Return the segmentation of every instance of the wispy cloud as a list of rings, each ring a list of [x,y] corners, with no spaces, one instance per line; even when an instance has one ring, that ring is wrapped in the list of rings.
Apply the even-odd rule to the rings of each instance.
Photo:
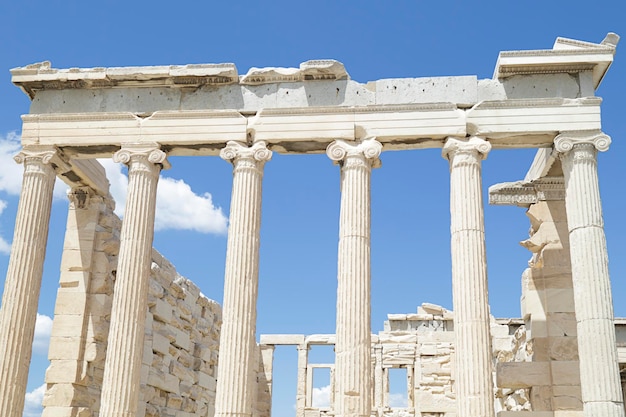
[[[224,234],[227,229],[227,219],[221,208],[214,205],[211,194],[207,193],[199,194],[194,193],[190,186],[182,180],[161,176],[158,183],[155,230],[190,230],[202,233]],[[128,178],[124,173],[121,165],[116,163],[109,159],[99,159],[105,168],[111,187],[111,193],[116,202],[116,210],[117,215],[123,215],[128,184]]]
[[[389,393],[389,406],[395,408],[406,408],[408,405],[407,395],[406,394],[398,393]]]
[[[41,417],[43,410],[42,403],[46,388],[46,384],[44,384],[25,394],[25,403],[24,412],[22,417]]]
[[[47,355],[49,346],[52,327],[52,318],[48,316],[44,315],[38,313],[36,321],[34,338],[33,347],[33,353],[43,355]]]

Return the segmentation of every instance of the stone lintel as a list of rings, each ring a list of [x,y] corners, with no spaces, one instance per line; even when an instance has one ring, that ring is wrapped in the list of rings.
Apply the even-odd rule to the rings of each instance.
[[[574,40],[565,38],[557,38],[552,50],[503,51],[499,54],[493,78],[500,79],[517,75],[561,73],[574,74],[592,70],[594,88],[597,88],[612,62],[619,37],[613,33],[609,33],[605,39],[599,44]]]
[[[602,99],[595,97],[587,97],[578,99],[558,98],[516,99],[484,101],[466,111],[467,134],[487,138],[494,148],[533,147],[551,147],[554,137],[562,131],[601,130],[600,105]]]
[[[110,185],[103,166],[96,159],[72,159],[68,162],[72,170],[62,173],[57,173],[59,178],[72,187],[79,185],[85,185],[92,189],[99,195],[106,197],[110,196],[109,191],[109,187]]]
[[[529,182],[522,181],[501,183],[489,187],[489,204],[496,205],[516,205],[522,207],[527,207],[540,201],[561,201],[565,199],[564,179],[561,177],[544,177],[535,181]]]
[[[305,343],[308,345],[334,345],[336,338],[334,334],[313,334],[315,335],[310,335],[306,337]]]
[[[260,345],[301,345],[305,343],[305,336],[296,334],[265,334],[260,336]]]
[[[459,109],[454,103],[438,103],[347,107],[336,106],[270,109],[264,109],[252,114],[229,110],[198,110],[156,111],[151,113],[113,112],[65,113],[31,114],[23,116],[22,144],[26,146],[35,145],[53,145],[59,147],[69,156],[84,158],[108,157],[125,142],[156,142],[172,156],[191,155],[217,155],[229,140],[247,143],[265,141],[271,150],[280,153],[323,153],[333,140],[353,141],[375,136],[386,150],[441,148],[448,137],[464,137],[469,134],[479,134],[496,148],[551,147],[555,136],[562,131],[600,130],[600,99],[595,98],[547,99],[486,101],[468,110]]]

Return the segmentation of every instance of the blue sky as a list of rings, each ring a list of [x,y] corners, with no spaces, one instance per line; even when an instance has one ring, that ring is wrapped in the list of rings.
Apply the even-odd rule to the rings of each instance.
[[[55,68],[235,62],[240,74],[252,67],[276,66],[293,67],[308,59],[333,58],[343,62],[352,79],[362,82],[384,78],[471,75],[491,79],[499,50],[550,49],[557,35],[599,43],[610,30],[626,37],[626,21],[621,0],[604,1],[601,7],[577,0],[508,2],[418,1],[316,1],[229,2],[99,1],[28,1],[0,3],[0,274],[5,275],[8,259],[6,248],[12,237],[21,169],[10,161],[21,127],[20,115],[28,112],[29,98],[10,83],[9,69],[49,59]],[[333,333],[335,322],[336,260],[339,208],[339,171],[326,156],[275,156],[265,167],[258,323],[258,333]],[[421,302],[432,302],[452,309],[449,243],[449,166],[436,150],[382,153],[383,167],[372,173],[372,321],[375,333],[381,329],[387,313],[413,313]],[[162,175],[168,178],[162,203],[172,216],[155,235],[155,247],[176,265],[179,272],[196,282],[206,295],[221,302],[226,238],[218,212],[228,216],[232,166],[218,158],[170,158],[173,168]],[[600,175],[614,296],[622,298],[626,290],[626,228],[623,171],[626,131],[622,98],[626,96],[626,65],[619,45],[616,59],[597,93],[603,98],[603,130],[614,139],[610,151],[600,156]],[[485,207],[491,312],[498,317],[519,317],[520,276],[531,254],[517,243],[526,238],[529,224],[521,207]],[[61,196],[54,203],[39,313],[52,316],[68,204]],[[535,153],[531,150],[503,151],[492,151],[483,166],[485,189],[495,183],[522,179]],[[296,349],[278,349],[277,354],[275,417],[293,414]],[[194,226],[176,219],[176,206],[166,191],[182,193],[179,201],[210,214],[218,226]],[[47,363],[44,344],[35,351],[29,382],[30,401],[36,402]],[[626,302],[615,302],[615,315],[626,316]],[[50,323],[43,317],[38,330],[45,335]],[[327,362],[328,352],[319,352],[320,361]],[[116,181],[124,181],[118,169]],[[38,415],[35,407],[28,417]]]

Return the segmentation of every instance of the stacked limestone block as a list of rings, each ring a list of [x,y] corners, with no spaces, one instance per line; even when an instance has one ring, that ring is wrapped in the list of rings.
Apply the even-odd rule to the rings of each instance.
[[[520,320],[508,319],[510,320],[492,320],[491,324],[492,346],[493,361],[495,370],[498,364],[516,362],[528,362],[532,361],[532,344],[527,338],[528,334],[525,327]],[[530,400],[530,389],[525,387],[521,388],[502,388],[496,387],[495,395],[496,399],[495,404],[495,411],[499,413],[505,411],[532,411],[532,406]]]
[[[97,417],[100,406],[100,398],[115,277],[121,220],[114,214],[112,201],[91,195],[88,189],[72,190],[61,272],[60,287],[58,291],[49,355],[51,363],[46,374],[47,388],[43,403],[44,407],[42,417]],[[177,274],[173,266],[154,250],[145,334],[140,403],[138,417],[168,417],[213,416],[217,367],[221,310],[218,304],[206,298],[193,283]]]
[[[145,402],[145,414],[140,411],[138,416],[152,417],[175,416],[179,417],[204,416],[213,417],[214,410],[220,326],[221,322],[221,308],[217,303],[206,298],[192,282],[177,274],[172,264],[153,250],[153,260],[148,302],[149,310],[147,314],[141,388],[142,394],[140,404]]]
[[[528,332],[527,338],[532,347],[531,361],[526,363],[508,363],[498,365],[498,384],[499,388],[528,389],[532,410],[536,412],[553,412],[555,416],[575,416],[582,415],[582,408],[576,325],[567,222],[564,201],[541,201],[530,206],[527,214],[531,222],[531,238],[521,243],[533,253],[528,269],[523,273],[521,308]]]
[[[271,417],[272,389],[273,362],[274,346],[262,345],[262,344],[257,347],[258,351],[258,359],[256,369],[257,374],[256,377],[257,388],[256,393],[256,397],[254,405],[253,417]]]

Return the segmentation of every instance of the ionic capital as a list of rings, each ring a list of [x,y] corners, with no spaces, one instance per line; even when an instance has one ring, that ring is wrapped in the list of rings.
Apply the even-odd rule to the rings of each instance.
[[[27,161],[34,161],[38,162],[42,164],[49,164],[54,157],[59,157],[59,152],[57,148],[50,146],[30,146],[23,149],[18,154],[14,156],[14,160],[19,164],[25,163]]]
[[[597,151],[603,152],[609,149],[611,141],[609,136],[600,131],[575,131],[571,132],[561,132],[554,140],[554,149],[561,154],[566,154],[577,145],[593,145]]]
[[[266,143],[262,141],[256,142],[251,146],[248,146],[247,144],[235,141],[229,141],[225,147],[220,151],[220,157],[225,160],[234,164],[235,163],[240,160],[244,160],[252,162],[256,165],[261,164],[261,166],[266,162],[270,160],[272,156],[272,152],[267,147]]]
[[[449,160],[454,156],[458,154],[473,155],[478,156],[482,161],[486,158],[492,147],[488,141],[478,137],[473,136],[468,138],[460,138],[448,137],[442,150],[442,157]]]
[[[326,152],[328,157],[336,163],[343,164],[350,159],[355,159],[367,164],[373,168],[377,168],[381,166],[381,163],[379,157],[382,151],[382,144],[374,138],[370,138],[362,141],[352,143],[341,140],[335,140],[328,146]]]
[[[122,145],[121,149],[113,154],[113,161],[127,165],[130,165],[131,162],[145,162],[153,164],[159,164],[164,169],[170,168],[170,165],[166,157],[166,153],[161,150],[159,144],[155,143],[127,143]]]

